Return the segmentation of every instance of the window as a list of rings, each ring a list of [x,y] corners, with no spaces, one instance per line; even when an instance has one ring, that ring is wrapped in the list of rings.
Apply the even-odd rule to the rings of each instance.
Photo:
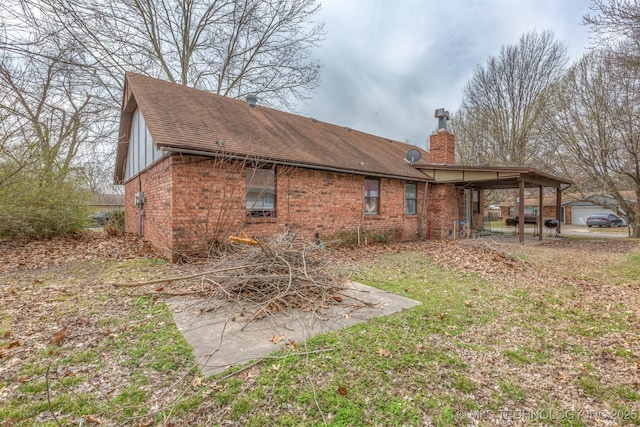
[[[367,215],[379,215],[379,181],[372,179],[364,179],[364,198],[365,206],[364,213]]]
[[[246,205],[247,215],[257,217],[275,217],[275,197],[276,193],[275,178],[275,170],[269,169],[247,168],[246,173]]]
[[[412,215],[416,215],[417,195],[417,185],[415,184],[407,183],[405,186],[405,214]]]

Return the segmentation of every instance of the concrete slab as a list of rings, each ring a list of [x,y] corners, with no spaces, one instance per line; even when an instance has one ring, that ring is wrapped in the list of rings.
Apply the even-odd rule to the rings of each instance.
[[[223,301],[216,301],[200,298],[171,298],[166,301],[172,311],[176,325],[191,346],[201,372],[206,376],[221,372],[229,367],[262,357],[283,347],[292,340],[299,343],[315,335],[363,322],[375,317],[387,315],[416,306],[419,302],[355,282],[351,282],[346,290],[341,292],[342,302],[337,302],[315,313],[297,310],[277,314],[258,320],[250,321],[256,308]]]

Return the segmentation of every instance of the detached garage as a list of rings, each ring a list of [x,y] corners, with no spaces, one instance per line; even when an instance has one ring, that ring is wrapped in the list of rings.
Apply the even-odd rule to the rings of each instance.
[[[617,213],[591,202],[583,201],[577,201],[575,202],[566,203],[565,208],[569,206],[571,207],[571,224],[580,225],[586,225],[586,221],[589,216],[596,214],[600,214],[604,213],[606,214],[613,213]]]

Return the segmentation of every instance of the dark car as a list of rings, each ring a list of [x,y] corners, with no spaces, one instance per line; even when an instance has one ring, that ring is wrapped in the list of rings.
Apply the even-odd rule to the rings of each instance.
[[[620,227],[624,225],[624,220],[618,216],[614,214],[596,214],[588,217],[586,223],[588,227],[598,226],[599,227]]]
[[[91,215],[91,219],[99,225],[104,226],[105,226],[109,223],[110,213],[111,212],[101,212]]]

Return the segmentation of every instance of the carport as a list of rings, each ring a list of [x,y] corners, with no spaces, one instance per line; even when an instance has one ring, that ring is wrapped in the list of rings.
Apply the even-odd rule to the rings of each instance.
[[[543,204],[543,197],[545,188],[554,188],[556,195],[556,219],[561,219],[562,192],[573,183],[569,180],[544,173],[533,168],[521,167],[488,167],[449,165],[417,164],[413,166],[430,176],[435,184],[454,184],[465,188],[481,190],[519,189],[518,215],[519,219],[518,226],[519,242],[524,244],[525,217],[524,208],[525,188],[539,188],[539,196],[540,218],[538,222],[538,232],[539,240],[542,240],[543,232],[542,210]],[[559,220],[558,232],[560,232],[561,224]]]

